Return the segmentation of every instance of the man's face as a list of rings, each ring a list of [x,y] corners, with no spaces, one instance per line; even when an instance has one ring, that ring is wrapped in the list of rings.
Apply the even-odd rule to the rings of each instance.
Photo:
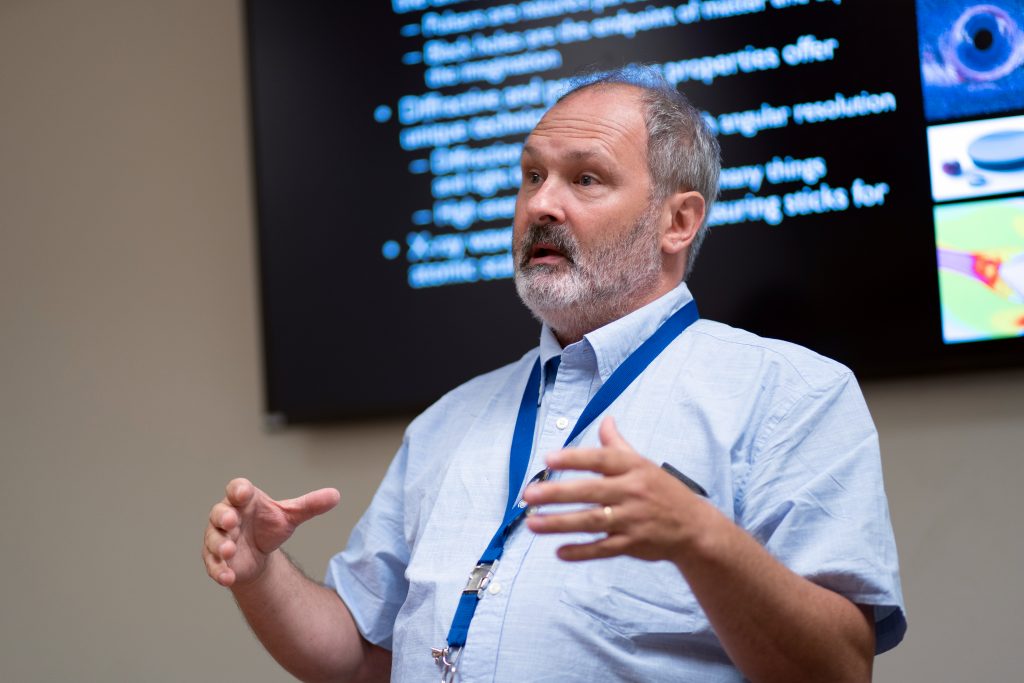
[[[625,85],[589,89],[572,95],[549,111],[527,139],[522,157],[522,183],[517,199],[514,226],[514,256],[517,289],[525,304],[560,335],[572,339],[630,312],[657,295],[662,271],[659,221],[663,218],[659,207],[651,205],[651,184],[646,157],[647,134],[638,91]]]

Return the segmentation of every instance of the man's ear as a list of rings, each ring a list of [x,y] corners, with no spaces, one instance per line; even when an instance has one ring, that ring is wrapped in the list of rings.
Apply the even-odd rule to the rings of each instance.
[[[671,222],[662,237],[662,252],[668,254],[678,254],[687,248],[693,240],[703,221],[706,209],[706,204],[702,195],[696,191],[675,192],[666,202],[666,208],[670,213]]]

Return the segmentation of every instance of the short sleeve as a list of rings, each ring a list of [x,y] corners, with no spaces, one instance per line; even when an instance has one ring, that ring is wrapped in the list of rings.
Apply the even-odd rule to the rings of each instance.
[[[353,530],[346,549],[330,559],[324,584],[336,590],[352,614],[359,631],[370,642],[390,650],[396,617],[405,600],[408,588],[405,572],[410,553],[404,530],[404,498],[403,491],[408,452],[407,440],[397,453],[369,507]]]
[[[846,372],[783,403],[766,421],[754,445],[754,453],[747,478],[737,493],[737,520],[781,562],[800,575],[857,603],[875,608],[876,653],[890,649],[902,640],[906,626],[896,547],[884,490],[877,434],[860,391],[851,373]]]

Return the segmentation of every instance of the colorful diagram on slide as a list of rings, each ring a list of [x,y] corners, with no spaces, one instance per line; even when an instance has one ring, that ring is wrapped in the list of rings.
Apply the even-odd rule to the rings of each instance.
[[[944,342],[955,343],[1024,336],[1024,198],[1012,198],[939,206],[935,208],[936,243]]]

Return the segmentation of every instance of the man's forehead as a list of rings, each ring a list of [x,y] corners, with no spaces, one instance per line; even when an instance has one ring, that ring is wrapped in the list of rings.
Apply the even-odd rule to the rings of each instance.
[[[624,151],[622,147],[632,147],[642,151],[646,150],[647,133],[640,96],[641,90],[632,86],[615,84],[596,86],[571,94],[548,111],[529,135],[524,146],[524,155],[534,155],[545,149],[557,147],[560,154],[578,159],[605,153]]]
[[[569,144],[557,145],[558,149],[554,150],[559,156],[571,161],[584,161],[601,156],[607,152],[600,143],[596,143],[590,137],[580,137],[579,141],[583,146]],[[551,145],[544,145],[544,136],[535,139],[531,134],[523,148],[523,155],[529,157],[543,156]],[[554,142],[560,142],[561,138],[553,138]]]

